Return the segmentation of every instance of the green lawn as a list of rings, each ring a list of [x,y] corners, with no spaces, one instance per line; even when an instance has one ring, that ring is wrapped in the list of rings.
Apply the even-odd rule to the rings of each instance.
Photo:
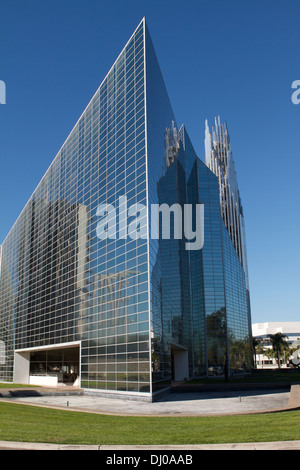
[[[109,416],[44,408],[32,406],[0,402],[0,440],[71,444],[109,445],[110,444],[137,445],[224,443],[300,440],[300,411],[250,415],[209,417],[131,417]]]
[[[8,389],[17,388],[24,388],[33,387],[37,387],[37,386],[25,384],[10,383],[6,383],[0,382],[0,389],[3,388],[10,388]]]
[[[300,383],[300,372],[293,370],[290,371],[289,369],[277,371],[275,370],[265,371],[261,370],[257,372],[256,371],[248,375],[240,376],[233,376],[228,379],[228,383],[280,383],[284,382],[293,383]],[[220,383],[224,384],[224,377],[214,377],[212,378],[204,378],[192,379],[185,383],[192,384],[202,383],[207,384],[213,384]]]

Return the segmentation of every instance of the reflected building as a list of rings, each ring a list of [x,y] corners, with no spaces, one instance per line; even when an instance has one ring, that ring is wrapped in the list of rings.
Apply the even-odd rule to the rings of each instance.
[[[78,340],[82,329],[82,312],[85,301],[87,253],[87,209],[84,205],[73,204],[60,200],[53,202],[34,197],[26,207],[26,221],[23,226],[20,221],[20,235],[17,255],[16,272],[18,283],[14,315],[15,337],[15,349],[22,349]]]
[[[125,46],[68,137],[3,243],[1,251],[0,304],[0,341],[5,347],[6,363],[0,362],[0,380],[37,383],[55,380],[73,382],[86,390],[142,397],[151,400],[174,380],[235,372],[242,368],[250,368],[250,339],[248,331],[246,280],[242,262],[229,227],[223,219],[218,177],[197,156],[184,126],[178,128],[145,20],[143,19]],[[197,250],[186,250],[186,237],[176,238],[174,213],[170,218],[170,238],[151,237],[151,225],[160,222],[152,220],[151,207],[155,205],[204,205],[204,246]],[[119,208],[114,234],[99,238],[99,205]],[[134,223],[134,218],[128,207],[148,207],[136,224],[148,235],[143,237],[124,236],[124,217]],[[127,198],[127,207],[117,206],[122,196]]]
[[[207,119],[205,123],[205,163],[218,178],[221,215],[228,233],[245,273],[247,300],[248,318],[249,336],[251,336],[251,318],[250,295],[246,243],[244,215],[237,180],[237,176],[231,149],[230,138],[226,122],[222,123],[221,124],[220,117],[215,118],[215,123],[210,132]]]
[[[170,376],[176,380],[183,380],[188,377],[214,376],[228,374],[252,368],[251,342],[249,333],[248,296],[245,272],[222,216],[218,178],[197,156],[184,125],[178,130],[174,121],[166,131],[166,147],[164,176],[160,178],[158,185],[159,203],[168,203],[171,207],[174,203],[195,205],[200,203],[204,205],[204,244],[201,250],[186,251],[185,240],[163,240],[160,236],[159,243],[161,310],[161,324],[165,326],[162,336],[167,358],[165,359],[166,369],[171,365]],[[179,367],[176,363],[183,363],[186,355],[186,366]]]

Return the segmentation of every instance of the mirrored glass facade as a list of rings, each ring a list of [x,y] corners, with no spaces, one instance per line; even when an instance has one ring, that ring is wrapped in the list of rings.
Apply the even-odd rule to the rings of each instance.
[[[30,353],[29,374],[39,368],[38,361],[43,355],[42,365],[47,372],[48,357],[59,357],[60,374],[68,369],[62,358],[68,357],[67,351],[55,353],[55,347],[80,345],[79,358],[72,362],[82,388],[107,393],[137,394],[150,397],[170,384],[178,370],[178,357],[185,358],[186,368],[180,372],[187,377],[221,374],[227,366],[230,371],[250,365],[248,325],[244,272],[221,217],[217,177],[197,157],[184,126],[178,129],[145,20],[137,28],[83,113],[14,225],[1,247],[0,296],[0,338],[1,344],[0,381],[13,381],[16,355]],[[204,204],[204,244],[202,250],[186,251],[185,238],[176,239],[172,227],[169,239],[151,237],[151,226],[159,223],[151,218],[152,204]],[[53,371],[56,366],[49,358]]]

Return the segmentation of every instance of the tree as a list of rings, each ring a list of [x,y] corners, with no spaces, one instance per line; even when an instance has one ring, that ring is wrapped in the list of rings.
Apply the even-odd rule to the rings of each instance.
[[[274,356],[276,353],[278,363],[278,367],[280,370],[280,359],[281,353],[285,350],[289,349],[289,347],[288,343],[285,338],[288,336],[281,333],[277,333],[272,335],[267,335],[270,340],[274,352]]]
[[[264,341],[262,338],[258,338],[254,337],[252,339],[252,343],[254,355],[254,364],[256,369],[257,364],[256,363],[256,356],[265,352]]]

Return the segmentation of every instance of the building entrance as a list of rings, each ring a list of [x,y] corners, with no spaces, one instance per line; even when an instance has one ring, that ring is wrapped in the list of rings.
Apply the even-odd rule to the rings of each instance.
[[[53,386],[62,385],[69,385],[80,386],[80,342],[77,343],[65,343],[58,345],[39,347],[41,348],[31,348],[19,350],[15,350],[14,357],[14,382],[27,384]]]
[[[57,377],[57,383],[63,383],[72,385],[77,380],[79,373],[79,347],[71,348],[54,349],[38,351],[34,351],[30,353],[30,376],[50,376]]]
[[[175,344],[171,344],[171,353],[172,375],[172,380],[177,381],[182,381],[187,380],[189,375],[188,360],[188,350],[184,347],[180,345]]]

